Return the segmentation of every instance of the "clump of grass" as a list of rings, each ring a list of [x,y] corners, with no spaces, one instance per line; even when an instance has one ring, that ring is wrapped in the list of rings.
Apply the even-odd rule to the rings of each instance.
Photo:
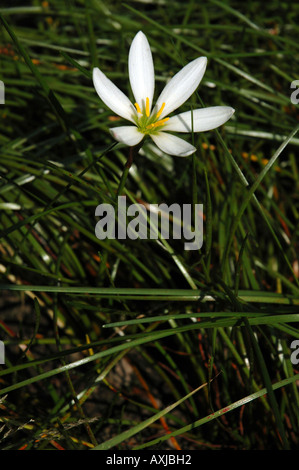
[[[1,449],[189,449],[295,449],[298,444],[298,368],[293,341],[298,340],[299,300],[298,265],[298,106],[290,102],[290,83],[297,78],[296,59],[298,55],[298,5],[281,4],[279,12],[269,3],[256,10],[256,3],[210,1],[200,5],[193,1],[119,5],[112,2],[60,2],[54,0],[28,6],[0,8],[2,24],[0,43],[1,80],[5,83],[5,104],[0,105],[0,206],[1,338],[5,346],[5,365],[1,366]],[[219,130],[194,136],[194,145],[199,149],[193,157],[182,159],[159,154],[152,146],[144,146],[143,154],[137,156],[122,189],[129,202],[160,203],[204,203],[204,246],[197,252],[185,252],[180,242],[152,240],[98,240],[95,235],[95,207],[102,202],[114,202],[129,149],[113,142],[108,130],[116,118],[98,99],[91,83],[92,66],[100,66],[128,95],[127,54],[131,39],[142,28],[153,48],[158,88],[184,64],[200,55],[207,55],[210,63],[200,87],[185,107],[227,105],[237,109],[233,119]]]

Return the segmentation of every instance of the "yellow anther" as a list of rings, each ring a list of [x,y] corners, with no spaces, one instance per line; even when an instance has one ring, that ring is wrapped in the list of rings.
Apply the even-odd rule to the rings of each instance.
[[[142,114],[140,107],[137,102],[136,104],[135,102],[135,105],[136,109],[139,114]]]
[[[145,128],[150,129],[164,125],[165,122],[169,120],[169,117],[165,118],[149,125]]]
[[[157,119],[160,115],[161,115],[163,110],[165,106],[165,103],[163,103],[161,107],[156,116]]]
[[[146,99],[146,116],[149,117],[150,115],[150,104],[148,96]]]

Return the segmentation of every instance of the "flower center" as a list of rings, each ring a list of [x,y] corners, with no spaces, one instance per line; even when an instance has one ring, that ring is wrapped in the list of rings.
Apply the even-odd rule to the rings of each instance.
[[[166,103],[163,103],[160,109],[155,113],[150,114],[150,104],[149,99],[147,96],[145,106],[141,111],[140,105],[136,102],[135,105],[137,112],[136,123],[139,131],[144,134],[152,134],[158,132],[163,125],[169,120],[169,117],[159,120],[159,118],[162,113]]]

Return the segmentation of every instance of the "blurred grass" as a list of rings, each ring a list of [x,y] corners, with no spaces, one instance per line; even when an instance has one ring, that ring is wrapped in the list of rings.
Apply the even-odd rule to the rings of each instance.
[[[298,264],[298,107],[290,102],[290,83],[298,77],[298,5],[293,2],[241,2],[220,0],[176,2],[53,1],[1,6],[0,79],[5,83],[5,104],[0,106],[0,211],[1,339],[5,342],[6,364],[0,369],[1,449],[183,449],[294,449],[298,447],[298,365],[291,363],[292,341],[298,338],[299,303]],[[188,62],[202,54],[208,56],[208,69],[199,88],[181,110],[202,106],[229,105],[237,109],[233,119],[216,131],[192,135],[197,151],[193,158],[182,159],[163,155],[150,145],[144,146],[129,173],[124,189],[128,202],[159,203],[204,203],[204,245],[199,252],[184,251],[182,242],[169,240],[99,240],[94,236],[96,205],[114,201],[129,149],[113,142],[108,129],[119,122],[97,97],[91,81],[92,68],[97,65],[130,97],[126,58],[131,40],[140,28],[147,36],[152,48],[156,73],[156,96],[169,78]]]

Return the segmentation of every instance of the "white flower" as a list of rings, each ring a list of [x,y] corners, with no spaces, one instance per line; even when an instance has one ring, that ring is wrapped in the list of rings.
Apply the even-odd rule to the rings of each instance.
[[[168,83],[163,90],[154,107],[153,101],[155,82],[153,59],[148,41],[145,35],[140,30],[133,40],[130,48],[128,62],[130,84],[136,103],[132,104],[128,97],[98,68],[93,69],[93,83],[100,98],[115,114],[133,123],[133,126],[123,126],[109,129],[116,140],[130,146],[134,146],[140,143],[145,136],[149,135],[158,147],[165,153],[182,157],[190,155],[195,152],[196,148],[184,140],[167,132],[170,131],[186,133],[207,131],[218,127],[223,124],[233,115],[234,109],[227,106],[217,106],[189,111],[170,117],[166,117],[184,103],[193,93],[197,88],[204,74],[207,63],[207,57],[201,57],[194,60],[181,69]]]

